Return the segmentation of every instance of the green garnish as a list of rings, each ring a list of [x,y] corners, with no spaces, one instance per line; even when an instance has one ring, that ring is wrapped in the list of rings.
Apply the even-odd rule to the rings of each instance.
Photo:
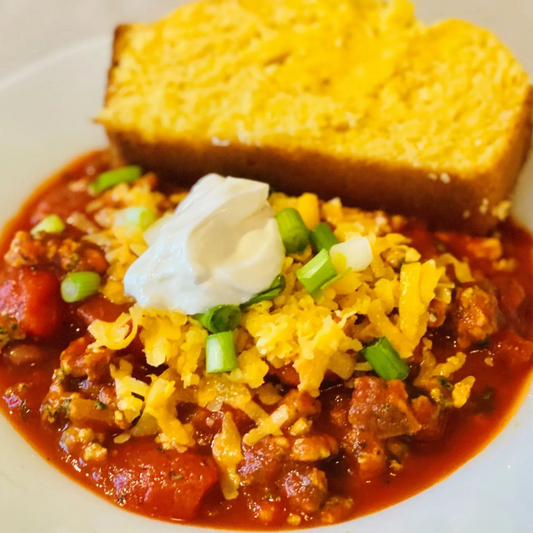
[[[285,289],[286,285],[286,281],[284,275],[278,275],[274,280],[270,287],[266,290],[258,294],[240,306],[243,309],[259,302],[267,300],[271,300],[281,294]]]
[[[142,171],[140,167],[135,165],[132,165],[101,173],[93,183],[89,185],[90,191],[94,194],[98,194],[121,183],[129,183],[135,181],[142,175]]]
[[[210,335],[207,339],[206,344],[206,370],[208,374],[216,373],[229,372],[238,367],[238,363],[235,351],[235,347],[233,333],[228,331]]]
[[[54,214],[50,214],[41,220],[37,225],[32,228],[31,233],[34,237],[41,232],[56,234],[61,233],[65,230],[66,226],[62,219],[58,215]]]
[[[290,254],[302,252],[306,247],[309,241],[309,232],[297,210],[293,208],[287,208],[280,211],[276,214],[276,218],[278,225],[280,234],[287,253]]]
[[[92,295],[97,294],[101,279],[98,273],[87,271],[83,272],[70,273],[64,278],[61,284],[61,294],[62,298],[65,302],[70,303],[81,301]]]
[[[212,333],[216,333],[232,331],[236,329],[240,322],[242,314],[240,308],[234,305],[219,305],[210,308],[203,313],[194,315],[197,320],[209,331]]]
[[[335,236],[330,226],[327,222],[323,222],[319,224],[310,232],[309,237],[312,244],[317,252],[319,252],[323,249],[330,250],[332,246],[339,243],[338,239]]]
[[[302,283],[309,294],[314,295],[317,291],[335,278],[338,274],[327,250],[323,249],[306,264],[297,271],[296,274],[300,282]]]
[[[382,337],[366,346],[361,352],[378,376],[387,380],[399,379],[400,380],[405,380],[409,374],[410,370],[409,367],[392,346],[386,337]]]
[[[124,225],[137,227],[144,231],[155,222],[156,218],[155,212],[151,209],[146,207],[130,207],[119,211],[115,220],[115,225]]]

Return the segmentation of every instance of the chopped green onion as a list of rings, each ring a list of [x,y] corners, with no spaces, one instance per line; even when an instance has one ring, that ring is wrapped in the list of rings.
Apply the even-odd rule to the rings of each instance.
[[[154,223],[156,219],[155,211],[146,207],[130,207],[120,211],[117,215],[115,221],[115,225],[124,225],[137,227],[144,231]]]
[[[65,230],[66,226],[62,219],[58,215],[54,214],[50,214],[40,221],[37,225],[32,228],[31,233],[34,236],[41,232],[50,233],[60,233]]]
[[[303,251],[306,247],[309,241],[309,232],[297,210],[293,208],[287,208],[280,211],[276,214],[276,218],[283,243],[288,254],[298,253]]]
[[[132,165],[101,173],[97,178],[90,186],[90,191],[94,194],[98,194],[121,183],[129,183],[135,181],[142,175],[142,171],[140,167],[135,165]]]
[[[327,250],[323,249],[305,265],[296,272],[297,277],[304,286],[308,293],[312,295],[318,290],[337,276],[337,272]]]
[[[61,296],[65,302],[70,303],[81,301],[88,297],[97,293],[101,280],[99,274],[89,271],[84,272],[69,273],[63,280],[61,284]]]
[[[206,371],[210,374],[214,373],[229,372],[238,367],[238,363],[235,351],[235,344],[232,332],[222,332],[208,336],[206,343]]]
[[[258,294],[243,304],[242,303],[241,308],[245,308],[265,300],[270,300],[276,297],[282,293],[285,289],[286,285],[286,281],[284,275],[278,275],[274,280],[270,287],[266,290]]]
[[[231,331],[235,330],[238,326],[240,322],[242,314],[240,308],[234,305],[220,305],[209,308],[206,312],[200,314],[196,314],[195,317],[204,327],[212,333],[217,333]]]
[[[332,246],[339,243],[338,239],[335,236],[330,226],[327,222],[322,222],[315,227],[310,233],[310,240],[317,252],[319,252],[323,249],[330,250]]]
[[[366,346],[361,352],[372,367],[378,376],[387,380],[397,379],[402,380],[406,379],[410,371],[409,367],[392,346],[386,337],[382,337]]]

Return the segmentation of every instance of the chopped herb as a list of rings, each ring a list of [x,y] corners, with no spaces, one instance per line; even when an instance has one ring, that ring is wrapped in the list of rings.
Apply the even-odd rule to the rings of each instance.
[[[69,418],[70,414],[70,406],[71,400],[70,398],[65,400],[61,403],[61,409],[64,413],[65,418]]]
[[[439,382],[442,387],[448,389],[452,389],[453,387],[451,383],[446,379],[441,377],[440,379],[439,377]]]
[[[210,333],[218,333],[226,331],[232,331],[237,328],[241,320],[242,313],[239,307],[235,305],[219,305],[210,308],[203,313],[193,315]]]
[[[388,380],[398,379],[405,380],[409,374],[410,370],[409,367],[393,347],[386,337],[382,337],[367,345],[361,352],[378,376]]]
[[[13,332],[14,331],[17,331],[18,329],[18,324],[12,324],[11,328]]]
[[[286,286],[286,281],[284,275],[278,275],[274,280],[270,287],[266,290],[258,294],[240,306],[242,309],[263,301],[267,300],[271,300],[281,294],[285,290]]]
[[[104,403],[98,400],[96,401],[95,402],[95,409],[98,410],[107,410],[108,408],[108,406]]]
[[[309,232],[303,221],[299,212],[293,208],[286,208],[276,213],[276,218],[280,234],[287,253],[289,254],[300,253],[305,249],[309,241]]]

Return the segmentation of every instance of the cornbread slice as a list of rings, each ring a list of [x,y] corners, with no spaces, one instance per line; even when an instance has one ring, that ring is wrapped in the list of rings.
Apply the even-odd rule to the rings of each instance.
[[[532,89],[526,72],[492,33],[463,21],[447,21],[426,27],[414,18],[413,7],[408,1],[350,0],[268,0],[207,0],[184,6],[164,20],[151,24],[133,24],[117,28],[105,107],[97,119],[106,127],[116,161],[134,163],[188,185],[208,171],[263,180],[290,194],[312,191],[324,198],[340,196],[347,204],[426,218],[432,226],[481,233],[489,231],[506,212],[508,198],[528,152],[531,134]]]

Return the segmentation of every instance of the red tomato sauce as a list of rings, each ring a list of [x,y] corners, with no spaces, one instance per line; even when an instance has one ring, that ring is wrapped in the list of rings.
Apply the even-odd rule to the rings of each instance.
[[[88,301],[78,313],[79,304],[66,304],[58,300],[58,281],[52,276],[53,266],[47,270],[24,270],[17,274],[25,278],[18,289],[30,291],[30,296],[0,291],[1,312],[15,317],[28,334],[36,337],[42,354],[33,361],[31,349],[10,359],[4,354],[0,359],[0,390],[3,397],[2,410],[13,425],[45,459],[85,487],[129,510],[161,519],[190,522],[215,528],[266,529],[287,528],[287,502],[282,498],[272,500],[273,518],[262,524],[250,509],[250,500],[240,497],[232,501],[225,501],[218,485],[215,463],[205,449],[180,452],[161,450],[152,438],[132,439],[123,445],[107,440],[108,455],[105,461],[97,465],[86,463],[67,450],[60,438],[65,425],[43,422],[41,414],[41,405],[49,389],[61,352],[86,332],[86,323],[98,318],[113,320],[124,310],[97,296]],[[529,342],[533,320],[533,243],[529,233],[510,220],[499,227],[505,257],[514,259],[519,266],[513,273],[495,272],[489,260],[471,252],[480,243],[472,238],[456,234],[430,233],[421,223],[411,222],[402,230],[413,239],[413,245],[427,258],[433,257],[445,248],[460,258],[469,257],[473,270],[481,269],[499,290],[500,328],[488,342],[469,348],[467,361],[454,378],[454,382],[473,374],[476,378],[470,399],[462,409],[453,409],[439,428],[439,438],[422,440],[406,439],[409,450],[398,473],[387,471],[369,480],[357,477],[352,463],[341,456],[321,465],[328,478],[329,490],[341,496],[353,498],[354,504],[349,510],[332,510],[332,521],[351,519],[377,511],[413,496],[441,480],[482,450],[498,433],[514,413],[530,383],[533,349]],[[66,219],[74,211],[83,211],[91,197],[71,185],[78,180],[92,176],[107,168],[106,153],[95,152],[79,159],[39,188],[4,231],[0,248],[5,255],[17,230],[28,230],[46,214],[57,213]],[[333,408],[349,401],[350,393],[342,385],[334,384],[321,391],[322,412],[315,421],[316,427],[336,437],[340,430],[332,425],[330,415]],[[438,362],[457,352],[453,336],[445,327],[436,329],[430,336]],[[319,525],[323,523],[311,516],[300,525]],[[13,364],[17,356],[29,358],[26,364]],[[5,267],[0,272],[3,280],[11,275]],[[45,312],[47,320],[33,320]],[[30,304],[16,308],[21,300]],[[139,372],[148,372],[140,363]],[[256,492],[258,500],[266,497]],[[407,389],[413,386],[409,377]]]

